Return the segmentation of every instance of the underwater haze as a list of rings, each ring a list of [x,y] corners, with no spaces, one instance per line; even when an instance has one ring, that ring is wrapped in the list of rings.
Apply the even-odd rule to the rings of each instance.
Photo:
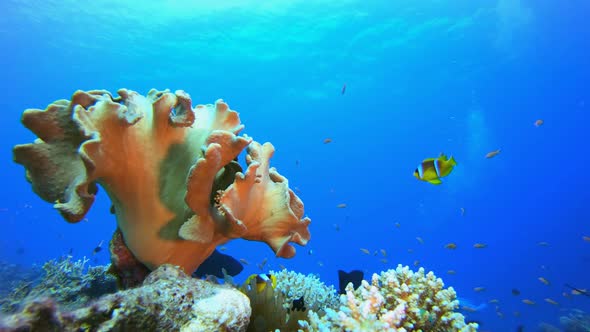
[[[305,214],[311,218],[311,241],[291,259],[278,259],[264,243],[236,240],[224,244],[224,253],[249,262],[235,279],[242,281],[250,274],[284,267],[306,274],[317,274],[325,283],[337,285],[337,270],[364,270],[366,280],[373,273],[403,265],[432,271],[455,290],[464,303],[479,310],[464,312],[468,320],[479,321],[481,331],[535,331],[542,321],[559,327],[559,318],[572,308],[590,312],[590,298],[565,286],[590,290],[590,157],[590,2],[530,0],[459,1],[407,0],[145,1],[4,0],[0,5],[1,74],[3,123],[1,132],[0,261],[29,267],[70,253],[75,258],[90,257],[93,265],[110,263],[108,250],[92,253],[102,240],[105,248],[116,226],[109,198],[102,189],[84,222],[68,224],[53,207],[33,193],[22,166],[13,162],[12,148],[37,138],[19,122],[26,108],[44,108],[56,99],[69,99],[76,90],[104,89],[114,92],[123,87],[146,95],[151,88],[187,91],[195,104],[210,104],[221,98],[239,113],[247,134],[277,147],[272,162],[305,203]],[[427,158],[437,158],[443,152],[458,163],[438,186],[413,176]],[[262,270],[256,264],[268,259]]]

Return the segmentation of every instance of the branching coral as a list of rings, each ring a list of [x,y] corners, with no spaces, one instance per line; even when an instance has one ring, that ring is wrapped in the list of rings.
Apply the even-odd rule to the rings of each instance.
[[[116,291],[116,287],[115,278],[106,273],[108,266],[87,266],[88,259],[73,260],[71,256],[66,256],[59,259],[53,259],[45,263],[43,266],[44,273],[40,281],[23,283],[21,287],[15,288],[11,294],[0,301],[0,307],[1,311],[11,312],[15,311],[22,302],[40,298],[49,297],[58,302],[61,307],[69,309],[82,305],[105,294]]]
[[[292,301],[298,299],[303,296],[305,303],[307,309],[315,311],[322,311],[326,308],[337,308],[339,301],[338,296],[333,286],[327,286],[316,276],[312,274],[306,275],[284,269],[277,272],[271,271],[271,274],[275,275],[277,282],[276,289],[282,293],[285,299],[283,306],[287,308],[291,307]]]
[[[33,144],[17,145],[14,149],[14,161],[25,166],[34,191],[45,200],[51,202],[66,220],[73,222],[81,221],[95,199],[98,183],[104,188],[112,201],[118,224],[126,244],[137,259],[151,269],[165,263],[177,264],[190,274],[219,244],[235,237],[266,242],[279,257],[293,257],[296,249],[289,242],[305,245],[310,237],[308,226],[311,220],[303,217],[303,203],[288,187],[288,180],[268,165],[275,149],[270,143],[260,144],[245,136],[237,136],[243,128],[237,113],[220,100],[213,105],[199,105],[192,109],[190,96],[181,90],[175,92],[151,90],[146,97],[122,88],[116,98],[106,91],[76,92],[70,100],[57,100],[45,110],[31,109],[24,112],[21,122],[39,137]],[[248,152],[246,159],[247,168],[243,174],[235,159],[245,147]]]
[[[372,276],[371,284],[365,281],[361,285],[356,291],[347,285],[347,295],[341,295],[341,306],[338,312],[327,308],[326,315],[321,317],[315,313],[310,313],[310,323],[303,326],[312,331],[371,331],[375,329],[386,331],[460,331],[464,332],[477,330],[477,324],[465,324],[463,315],[454,311],[459,307],[455,292],[452,287],[445,289],[442,280],[430,272],[426,275],[421,267],[416,273],[407,268],[400,265],[394,270],[390,270]]]

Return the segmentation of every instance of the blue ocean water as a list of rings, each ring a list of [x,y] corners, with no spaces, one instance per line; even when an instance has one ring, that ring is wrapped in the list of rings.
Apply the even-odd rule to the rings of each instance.
[[[292,260],[277,259],[265,244],[239,240],[227,243],[225,253],[250,261],[238,279],[260,271],[255,265],[268,257],[267,269],[279,269],[279,264],[303,273],[316,273],[327,283],[337,283],[337,269],[363,269],[366,276],[401,264],[432,271],[457,291],[458,295],[477,306],[496,298],[499,302],[467,316],[480,322],[484,331],[514,331],[520,324],[533,331],[541,321],[559,325],[559,317],[570,307],[590,311],[590,297],[572,295],[564,283],[590,290],[590,243],[582,238],[590,235],[588,150],[590,113],[590,3],[583,1],[496,0],[492,1],[327,1],[141,1],[5,0],[0,5],[0,54],[3,120],[1,132],[0,260],[25,265],[40,263],[70,252],[77,258],[90,255],[96,265],[110,262],[106,249],[93,256],[92,251],[101,241],[108,242],[116,226],[107,196],[101,191],[85,222],[67,224],[49,204],[39,199],[25,180],[23,167],[12,162],[12,147],[36,138],[18,120],[26,108],[45,108],[51,101],[70,97],[75,90],[127,88],[145,94],[151,88],[188,91],[195,103],[212,103],[220,97],[240,113],[247,134],[262,142],[269,141],[277,147],[272,163],[296,187],[311,221],[312,240]],[[436,157],[441,151],[454,156],[458,165],[439,187],[414,179],[412,172],[423,159]],[[499,149],[502,153],[488,160],[485,153]],[[456,243],[457,250],[445,249],[446,243]],[[544,302],[545,297],[559,302],[558,306]],[[484,243],[488,247],[476,250],[474,243]],[[531,299],[536,305],[523,304],[522,299]],[[540,118],[544,125],[533,125]]]

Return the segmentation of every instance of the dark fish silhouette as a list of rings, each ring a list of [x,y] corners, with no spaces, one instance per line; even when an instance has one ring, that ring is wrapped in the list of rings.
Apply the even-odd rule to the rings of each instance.
[[[513,288],[511,292],[512,292],[512,295],[516,296],[520,295],[520,291],[518,289],[514,288]]]
[[[519,332],[523,332],[524,330],[524,325],[518,325],[516,331]]]
[[[93,252],[93,256],[94,255],[100,252],[101,250],[102,252],[102,247],[103,241],[100,241],[98,245],[94,248]]]
[[[338,270],[339,288],[339,294],[345,294],[346,292],[345,288],[349,282],[353,284],[354,289],[356,289],[360,286],[364,276],[363,272],[359,270],[354,270],[348,273],[342,270]]]
[[[201,278],[207,275],[212,275],[222,279],[224,275],[222,270],[225,269],[227,275],[234,276],[240,273],[243,269],[243,265],[237,260],[231,256],[222,253],[217,250],[215,250],[197,269],[192,275],[192,276],[197,278]]]
[[[343,84],[341,92],[342,95],[344,95],[346,91],[346,84]]]
[[[304,301],[304,296],[302,296],[298,299],[293,300],[292,305],[291,311],[305,311],[306,309]]]

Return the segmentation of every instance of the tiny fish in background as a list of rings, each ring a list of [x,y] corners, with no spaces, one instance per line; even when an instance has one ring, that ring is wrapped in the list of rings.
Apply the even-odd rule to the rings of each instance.
[[[341,90],[341,95],[344,95],[346,91],[346,83],[344,83]]]
[[[461,213],[462,218],[465,214],[465,208],[461,207],[460,209]]]
[[[370,251],[368,249],[364,248],[360,248],[360,251],[365,254],[370,255]]]
[[[534,305],[537,304],[533,301],[528,299],[524,299],[521,301],[525,304],[530,305]]]
[[[545,298],[544,301],[550,304],[555,305],[560,305],[557,302],[550,298]]]
[[[417,267],[420,265],[420,261],[419,260],[415,260],[413,264],[416,268]]]
[[[549,246],[549,243],[547,242],[543,242],[545,241],[537,243],[537,245],[545,247]]]
[[[94,248],[93,252],[93,256],[94,255],[98,253],[102,250],[102,247],[103,241],[101,240],[98,245]]]
[[[451,275],[455,275],[456,273],[456,271],[454,270],[449,270],[448,269],[447,274]]]
[[[387,256],[387,253],[385,249],[380,249],[381,254],[385,257]]]
[[[247,265],[251,264],[246,260],[247,259],[241,258],[239,259],[239,260],[242,264]]]
[[[332,139],[330,138],[325,138],[323,141],[324,144],[327,144],[332,142]]]
[[[538,280],[544,284],[546,285],[550,285],[550,282],[546,279],[543,277],[539,277]]]
[[[590,236],[583,236],[582,239],[587,242],[590,242]]]
[[[446,249],[450,249],[453,250],[457,248],[457,245],[454,243],[449,243],[444,246]]]
[[[486,248],[487,246],[487,245],[483,243],[477,243],[472,246],[475,248],[479,248],[477,249]]]
[[[511,291],[512,295],[517,296],[519,296],[521,293],[518,289],[514,288]]]
[[[500,302],[499,301],[498,299],[491,299],[493,300],[489,300],[488,303],[492,304],[496,304]]]
[[[416,239],[420,244],[424,244],[424,240],[420,237],[416,237]]]
[[[340,203],[342,204],[339,204],[335,207],[340,208],[343,209],[341,208],[345,208],[348,206],[344,203]]]
[[[476,292],[482,292],[486,290],[486,288],[484,287],[476,287],[472,289]]]
[[[544,124],[544,120],[540,119],[539,119],[535,121],[534,124],[537,127],[539,127],[543,125]]]
[[[498,149],[487,153],[485,156],[485,158],[489,159],[494,157],[498,155],[499,153],[500,155],[501,149]]]

